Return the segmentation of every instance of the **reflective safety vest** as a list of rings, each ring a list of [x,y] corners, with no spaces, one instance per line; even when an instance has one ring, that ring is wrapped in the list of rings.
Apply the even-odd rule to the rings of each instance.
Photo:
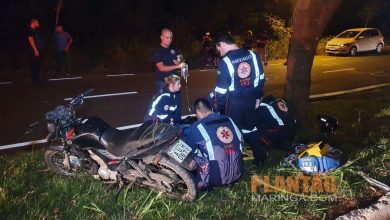
[[[209,186],[217,186],[231,183],[237,180],[241,176],[243,169],[241,138],[241,134],[239,130],[232,120],[228,117],[217,113],[213,113],[196,122],[191,127],[186,142],[193,150],[194,156],[198,164],[197,180],[199,188],[204,188]]]
[[[232,50],[226,53],[224,57],[218,65],[217,78],[216,86],[214,92],[214,100],[215,112],[218,112],[223,109],[226,102],[226,97],[244,97],[248,98],[248,95],[259,99],[262,95],[262,91],[264,84],[265,77],[262,65],[258,55],[257,55],[252,51],[241,49],[235,49],[237,50]]]
[[[180,105],[180,101],[174,93],[166,92],[162,92],[164,93],[158,93],[154,96],[152,101],[147,111],[144,121],[149,121],[165,123],[172,123],[170,122],[176,123],[180,122],[181,118],[180,119],[181,112]]]

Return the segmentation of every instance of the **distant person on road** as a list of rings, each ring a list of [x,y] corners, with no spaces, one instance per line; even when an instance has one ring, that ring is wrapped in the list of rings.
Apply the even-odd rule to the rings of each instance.
[[[268,36],[266,31],[264,31],[260,33],[256,41],[257,54],[259,55],[265,67],[268,64],[266,58],[266,45],[268,42]]]
[[[57,25],[56,27],[56,31],[54,35],[55,42],[56,48],[56,70],[55,75],[60,75],[63,69],[65,71],[66,75],[70,75],[69,66],[69,50],[71,45],[73,41],[73,39],[69,34],[69,33],[64,31],[62,25]]]
[[[29,53],[31,65],[31,78],[33,83],[38,82],[40,79],[40,73],[42,64],[43,54],[43,47],[44,47],[42,38],[40,33],[39,30],[40,25],[38,20],[34,18],[29,21],[31,22],[30,23],[29,28],[27,34]]]
[[[185,142],[191,147],[197,164],[197,169],[195,179],[199,190],[211,188],[213,186],[220,186],[233,183],[239,179],[243,172],[243,164],[241,140],[241,134],[234,122],[227,116],[212,112],[210,103],[205,99],[197,99],[194,104],[194,109],[199,120],[192,125]]]
[[[242,48],[248,50],[252,50],[253,48],[253,42],[254,42],[253,38],[253,34],[251,30],[248,30],[246,33],[246,34],[244,38],[244,42],[242,46]]]
[[[169,76],[173,74],[177,74],[177,70],[183,67],[185,64],[182,59],[180,59],[181,55],[178,50],[171,46],[173,39],[173,34],[171,30],[167,28],[163,28],[161,32],[160,40],[160,44],[158,48],[154,51],[152,55],[151,60],[155,68],[156,86],[158,92],[163,92],[165,85],[165,77]]]
[[[203,52],[203,56],[204,66],[214,66],[214,63],[213,63],[215,55],[214,47],[212,38],[211,37],[209,32],[208,32],[204,35],[202,44]]]
[[[160,91],[154,96],[145,116],[144,120],[145,122],[150,121],[154,123],[169,123],[173,125],[181,122],[181,102],[180,97],[176,95],[180,91],[181,85],[180,80],[182,79],[176,75],[171,75],[164,78],[165,82],[163,83],[165,84],[164,88],[160,93]]]

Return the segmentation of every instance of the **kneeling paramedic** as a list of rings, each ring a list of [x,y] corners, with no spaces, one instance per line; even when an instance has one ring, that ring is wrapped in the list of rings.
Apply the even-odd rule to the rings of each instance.
[[[267,149],[279,147],[279,145],[282,141],[292,139],[295,133],[295,126],[296,122],[287,104],[284,100],[275,98],[271,96],[267,96],[262,99],[260,105],[256,108],[254,120],[255,128],[261,139],[260,148],[253,148],[255,160],[255,163],[261,163],[265,160],[266,156],[266,151],[263,149]]]
[[[241,134],[234,122],[229,117],[212,112],[210,104],[207,99],[197,99],[194,104],[194,109],[199,120],[190,127],[189,135],[187,137],[186,142],[192,149],[197,165],[197,169],[195,177],[198,189],[207,189],[213,186],[220,186],[230,184],[238,180],[241,176],[243,172],[243,165],[241,139]]]
[[[152,102],[149,107],[146,115],[143,122],[151,121],[155,123],[157,122],[164,123],[169,123],[172,125],[177,124],[181,122],[181,107],[180,102],[181,104],[180,96],[177,94],[180,90],[181,86],[180,82],[181,78],[175,75],[171,75],[165,78],[165,87],[163,91],[157,93],[153,98]]]

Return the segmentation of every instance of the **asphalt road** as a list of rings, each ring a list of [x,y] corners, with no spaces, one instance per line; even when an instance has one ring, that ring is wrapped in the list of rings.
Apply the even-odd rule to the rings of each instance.
[[[0,112],[0,146],[35,140],[43,139],[46,134],[44,123],[35,127],[33,131],[27,132],[30,124],[43,120],[45,113],[53,109],[58,105],[68,103],[64,99],[72,97],[90,88],[95,88],[95,95],[117,94],[113,96],[89,98],[79,110],[79,115],[99,116],[113,126],[118,127],[141,123],[146,110],[155,92],[153,73],[127,73],[131,75],[120,75],[112,73],[93,74],[73,77],[79,77],[74,79],[50,81],[38,84],[32,84],[27,78],[16,81],[8,81],[0,80],[1,107]],[[379,56],[372,54],[367,54],[355,57],[323,56],[316,56],[312,70],[311,95],[357,88],[372,85],[390,82],[390,54],[384,54]],[[215,70],[190,70],[190,77],[188,83],[189,105],[198,97],[206,96],[215,86]],[[273,60],[265,68],[266,79],[265,90],[266,95],[271,94],[275,96],[282,96],[286,73],[286,68],[283,64],[284,60]],[[188,114],[187,103],[186,83],[182,82],[182,89],[183,115]]]

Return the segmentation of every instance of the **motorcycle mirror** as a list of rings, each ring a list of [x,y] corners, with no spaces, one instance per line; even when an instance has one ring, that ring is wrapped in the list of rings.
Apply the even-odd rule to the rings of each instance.
[[[83,93],[82,94],[83,98],[84,97],[94,92],[94,90],[95,89],[91,88],[90,89]]]

